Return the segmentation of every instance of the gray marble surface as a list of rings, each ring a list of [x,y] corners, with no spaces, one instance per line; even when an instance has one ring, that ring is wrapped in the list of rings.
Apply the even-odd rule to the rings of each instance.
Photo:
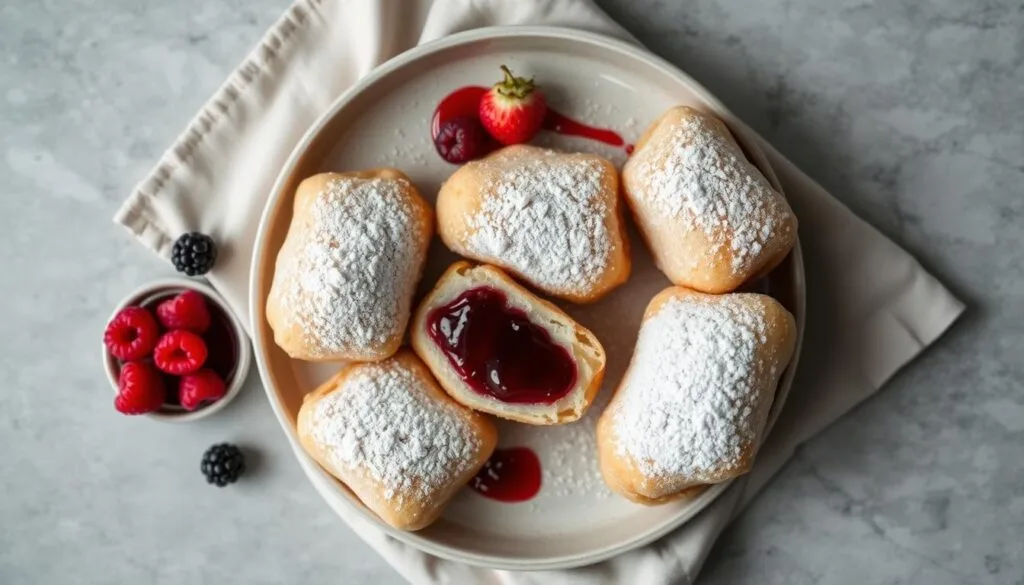
[[[914,253],[972,307],[956,328],[881,393],[806,445],[725,535],[707,563],[701,584],[1024,584],[1024,252],[1024,8],[1018,0],[891,0],[603,1],[599,3],[651,48],[687,70],[844,202]],[[100,333],[110,308],[135,285],[170,271],[109,221],[115,209],[198,108],[285,7],[285,0],[104,0],[0,1],[0,221],[3,237],[0,355],[0,583],[401,583],[401,579],[327,510],[291,457],[254,376],[238,401],[216,417],[187,427],[162,425],[114,414],[98,357]],[[219,440],[232,440],[259,452],[250,479],[229,490],[209,489],[196,468],[204,447]]]

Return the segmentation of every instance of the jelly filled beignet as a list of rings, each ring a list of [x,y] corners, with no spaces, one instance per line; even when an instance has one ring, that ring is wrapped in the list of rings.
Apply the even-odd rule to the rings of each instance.
[[[495,267],[458,262],[448,269],[417,310],[411,330],[412,345],[450,396],[465,406],[500,417],[536,425],[560,424],[577,420],[584,414],[600,387],[605,367],[605,352],[597,338],[553,304],[537,297]]]

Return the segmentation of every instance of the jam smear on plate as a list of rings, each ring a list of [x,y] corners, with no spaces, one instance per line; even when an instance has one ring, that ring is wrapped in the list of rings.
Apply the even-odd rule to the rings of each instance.
[[[544,129],[564,135],[582,137],[597,141],[611,146],[624,148],[629,155],[632,151],[634,146],[626,143],[622,136],[613,130],[587,125],[572,119],[556,111],[549,109],[544,120]]]
[[[489,89],[481,86],[465,86],[454,91],[441,100],[434,112],[431,122],[431,137],[436,139],[442,125],[446,122],[455,118],[464,117],[479,118],[479,105],[482,97]]]
[[[525,311],[507,306],[507,297],[502,291],[488,287],[478,287],[466,291],[450,302],[429,312],[426,324],[428,334],[463,380],[476,392],[507,403],[530,404],[551,404],[568,394],[576,382],[577,372],[575,361],[566,348],[554,342],[546,329],[531,322]]]
[[[496,450],[469,484],[470,488],[485,497],[507,503],[523,502],[532,498],[539,492],[541,485],[541,468],[539,459],[533,451],[524,447]]]
[[[452,119],[460,117],[478,117],[480,100],[489,88],[481,86],[467,86],[455,90],[440,101],[434,113],[431,122],[431,137],[436,140],[443,124]],[[624,148],[627,154],[632,154],[633,145],[627,144],[621,135],[612,130],[584,124],[554,110],[549,106],[545,117],[543,129],[565,135],[582,137],[600,142],[611,146]],[[495,141],[492,145],[492,151],[501,145]]]

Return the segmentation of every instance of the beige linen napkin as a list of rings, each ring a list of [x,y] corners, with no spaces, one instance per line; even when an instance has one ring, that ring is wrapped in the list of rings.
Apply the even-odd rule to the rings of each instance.
[[[167,258],[174,238],[187,230],[201,230],[221,242],[221,256],[209,279],[240,317],[247,315],[248,273],[258,219],[279,168],[306,129],[342,92],[377,65],[414,45],[478,26],[523,24],[569,26],[628,39],[628,35],[588,0],[297,0],[205,107],[118,212],[114,220],[129,229],[141,243]],[[903,250],[853,214],[770,146],[762,144],[797,214],[806,258],[808,313],[804,352],[797,378],[782,416],[758,457],[755,467],[691,522],[658,542],[596,565],[574,570],[525,573],[479,569],[430,556],[387,536],[349,510],[337,509],[346,522],[412,583],[598,584],[687,583],[695,577],[720,531],[784,464],[796,447],[877,390],[894,373],[936,339],[957,318],[963,306]]]

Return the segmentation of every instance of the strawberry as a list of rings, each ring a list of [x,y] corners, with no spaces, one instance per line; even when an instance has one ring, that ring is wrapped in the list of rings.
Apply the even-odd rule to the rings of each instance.
[[[177,375],[189,374],[200,369],[205,362],[208,354],[208,349],[203,339],[196,334],[185,330],[176,330],[164,334],[157,343],[153,355],[153,360],[158,369],[168,374]]]
[[[132,306],[123,309],[115,315],[108,325],[104,333],[104,342],[111,355],[120,360],[125,361],[141,359],[147,356],[155,347],[159,334],[159,326],[149,311],[142,307]]]
[[[128,362],[121,367],[118,383],[119,389],[114,401],[115,408],[121,413],[131,415],[142,414],[159,410],[164,402],[165,394],[165,388],[163,380],[159,373],[151,364],[144,362]]]
[[[493,86],[480,100],[479,115],[482,124],[489,134],[504,145],[524,143],[530,140],[542,126],[547,109],[544,95],[531,79],[515,77],[507,67],[502,64],[501,69],[505,75],[504,79]]]
[[[225,383],[217,373],[207,367],[193,373],[182,376],[179,385],[179,400],[182,407],[189,411],[194,411],[204,404],[214,402],[224,396],[226,392]]]
[[[157,305],[156,313],[158,319],[165,329],[171,330],[180,329],[202,334],[209,328],[211,319],[205,298],[201,293],[193,290],[187,290],[172,298]]]

